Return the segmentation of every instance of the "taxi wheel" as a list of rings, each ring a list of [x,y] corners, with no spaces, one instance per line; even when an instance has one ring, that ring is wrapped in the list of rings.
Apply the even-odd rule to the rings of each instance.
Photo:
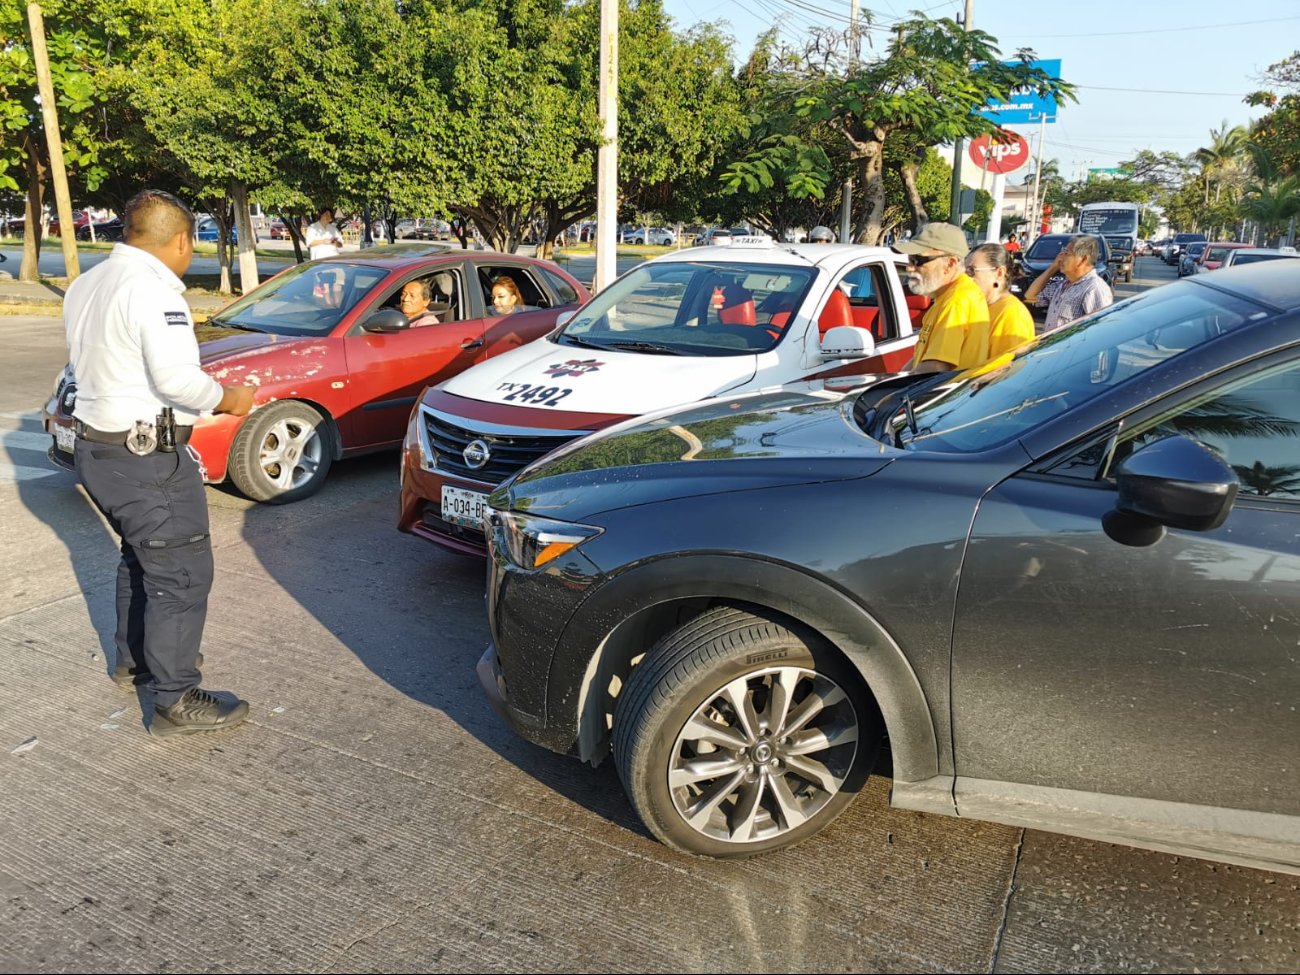
[[[257,409],[243,425],[232,446],[229,467],[230,477],[238,489],[252,500],[261,502],[288,503],[300,500],[316,492],[322,485],[333,459],[332,443],[328,422],[320,411],[305,403],[294,401],[282,401]]]
[[[814,636],[803,636],[779,624],[728,606],[705,613],[662,638],[632,673],[617,703],[613,731],[613,756],[625,789],[646,827],[665,844],[695,855],[728,858],[743,857],[793,845],[819,832],[848,806],[872,769],[882,738],[881,718],[860,679],[835,649]]]

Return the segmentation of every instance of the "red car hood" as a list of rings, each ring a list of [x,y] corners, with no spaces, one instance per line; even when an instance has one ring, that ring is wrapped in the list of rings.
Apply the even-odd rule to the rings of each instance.
[[[285,336],[204,325],[196,328],[202,367],[211,377],[224,384],[232,384],[248,381],[258,384],[267,384],[309,377],[323,369],[329,348],[327,336]]]

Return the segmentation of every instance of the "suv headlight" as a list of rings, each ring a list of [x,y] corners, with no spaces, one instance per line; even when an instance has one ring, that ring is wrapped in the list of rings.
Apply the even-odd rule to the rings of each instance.
[[[604,529],[514,512],[491,509],[489,516],[491,530],[497,546],[513,564],[524,569],[539,568],[601,533]]]

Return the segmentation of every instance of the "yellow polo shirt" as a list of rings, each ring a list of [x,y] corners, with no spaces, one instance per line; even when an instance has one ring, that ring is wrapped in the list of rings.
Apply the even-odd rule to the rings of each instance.
[[[1004,295],[989,307],[990,321],[986,323],[975,323],[970,326],[963,344],[959,367],[963,369],[976,368],[1018,347],[1033,338],[1035,333],[1032,315],[1022,301],[1009,295]]]
[[[962,274],[940,291],[924,316],[911,367],[916,368],[925,360],[932,359],[954,364],[961,369],[970,368],[988,360],[987,341],[980,341],[978,335],[988,336],[990,318],[988,306],[980,289],[969,276]],[[973,329],[977,336],[967,349],[967,338]]]

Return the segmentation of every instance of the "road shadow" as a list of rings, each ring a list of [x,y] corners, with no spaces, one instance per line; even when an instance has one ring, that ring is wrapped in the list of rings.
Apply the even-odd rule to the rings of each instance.
[[[545,786],[629,830],[648,835],[625,798],[612,762],[594,769],[569,757],[555,754],[520,739],[499,720],[480,688],[474,669],[490,638],[484,605],[486,561],[445,551],[429,542],[397,532],[396,453],[392,452],[337,463],[319,494],[291,505],[254,505],[245,511],[242,537],[272,580],[372,673],[405,696],[443,714],[479,742]],[[218,550],[217,574],[219,583],[223,569]]]

